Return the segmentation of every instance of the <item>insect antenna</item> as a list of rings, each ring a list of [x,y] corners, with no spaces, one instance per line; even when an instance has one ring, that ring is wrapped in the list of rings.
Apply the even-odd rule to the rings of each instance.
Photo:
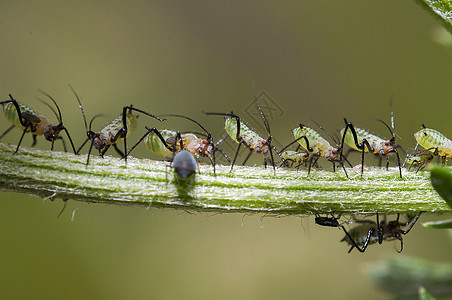
[[[272,138],[271,133],[270,127],[268,122],[258,102],[258,100],[256,96],[255,97],[255,101],[259,111],[262,118],[268,135],[267,140],[268,146],[269,144],[269,149],[273,167],[274,173],[276,176],[276,169],[273,156],[271,141]]]
[[[73,86],[69,85],[70,88],[74,94],[79,104],[79,107],[82,113],[82,114],[84,121],[86,131],[88,132],[88,128],[86,119],[85,115],[84,110],[79,97],[75,91],[72,87]]]
[[[319,124],[314,120],[312,119],[310,120],[313,122],[323,131],[332,139],[334,143],[336,143],[337,146],[339,146],[339,139],[336,135],[334,136],[328,131],[325,129]]]
[[[47,93],[41,90],[39,91],[46,96],[54,103],[56,108],[57,108],[58,114],[58,116],[55,111],[55,110],[50,107],[50,105],[43,101],[40,101],[46,104],[55,114],[59,123],[60,127],[62,124],[62,115],[58,105],[55,100],[54,100],[52,96],[51,96]]]
[[[193,119],[189,117],[183,115],[173,114],[165,114],[167,115],[162,115],[164,116],[177,117],[186,119],[196,124],[207,134],[206,138],[209,144],[212,145],[213,149],[212,148],[213,153],[213,157],[212,155],[206,155],[208,156],[210,160],[214,170],[214,174],[216,174],[215,161],[215,154],[216,148],[211,135],[200,123]],[[196,134],[200,134],[198,133],[193,133]],[[205,135],[205,134],[201,134],[201,135]]]
[[[395,139],[395,134],[392,129],[391,129],[387,123],[380,119],[378,119],[376,120],[384,124],[390,132],[392,136],[392,139],[396,140]]]

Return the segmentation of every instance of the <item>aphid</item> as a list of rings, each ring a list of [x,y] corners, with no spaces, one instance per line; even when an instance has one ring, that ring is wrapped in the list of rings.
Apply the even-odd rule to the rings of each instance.
[[[405,223],[399,222],[399,214],[397,214],[397,220],[386,222],[386,215],[383,221],[379,222],[379,215],[377,212],[377,218],[376,222],[370,221],[360,221],[361,224],[353,228],[349,232],[342,226],[346,236],[340,241],[348,243],[351,247],[348,252],[350,253],[355,247],[359,252],[364,252],[369,244],[373,244],[377,243],[382,244],[383,240],[400,240],[401,246],[399,253],[403,251],[403,240],[402,235],[408,234],[419,218],[422,212],[420,212],[414,219],[413,216],[407,215],[409,220]],[[402,230],[401,227],[410,225],[407,230]]]
[[[423,150],[425,151],[416,152],[410,155],[407,155],[404,165],[407,163],[409,164],[408,171],[410,170],[412,166],[416,165],[417,166],[416,171],[416,173],[420,170],[427,166],[433,159],[434,157],[433,153],[427,150]]]
[[[91,141],[90,147],[88,153],[86,165],[88,165],[91,151],[93,147],[97,149],[102,158],[111,145],[120,156],[125,158],[127,164],[127,156],[123,156],[127,151],[127,144],[126,139],[136,128],[136,116],[132,114],[132,111],[136,111],[157,119],[162,123],[163,119],[131,106],[124,106],[122,113],[108,124],[99,132],[95,132],[91,130],[92,122],[98,115],[92,118],[88,126],[82,105],[78,96],[72,88],[72,90],[77,99],[84,121],[87,137],[87,138],[80,147],[77,152],[78,154],[88,141]],[[122,140],[124,140],[124,153],[118,148],[117,143]]]
[[[303,125],[304,124],[299,124],[299,126],[291,130],[296,140],[301,146],[307,150],[312,154],[310,160],[309,159],[308,175],[310,174],[311,166],[316,164],[319,157],[324,157],[333,164],[333,171],[335,171],[335,162],[339,163],[342,167],[348,179],[348,175],[345,169],[343,162],[343,158],[340,154],[342,153],[341,148],[331,146],[329,142],[322,137],[319,133],[312,129]],[[337,144],[339,144],[332,135],[325,131],[333,140]],[[324,129],[321,126],[317,124],[322,130]]]
[[[205,137],[200,138],[193,133],[182,133],[167,129],[159,130],[155,128],[144,127],[148,130],[130,150],[127,154],[128,155],[143,141],[148,150],[156,154],[167,157],[172,157],[177,153],[183,149],[188,152],[197,157],[208,157],[211,162],[215,172],[215,151],[219,151],[229,162],[229,159],[225,153],[214,144],[211,134],[198,122],[186,116],[170,114],[165,116],[185,118],[198,125],[205,133]],[[200,133],[196,133],[199,135],[204,135]]]
[[[334,217],[333,213],[332,215],[331,213],[331,217],[323,217],[316,213],[315,216],[315,223],[321,226],[332,227],[339,227],[341,226],[338,221],[340,218],[340,214],[338,217]]]
[[[194,176],[196,172],[197,164],[196,160],[195,160],[193,155],[188,151],[182,149],[175,155],[172,162],[172,166],[175,172],[179,178],[185,181],[189,180],[189,184],[192,185],[194,180]]]
[[[437,155],[441,157],[444,165],[447,157],[452,158],[452,141],[439,132],[433,129],[427,128],[422,123],[422,129],[417,132],[413,134],[418,144],[427,150],[433,153],[433,155]]]
[[[0,137],[2,137],[15,127],[19,128],[23,131],[15,152],[17,153],[23,138],[26,132],[31,132],[33,137],[33,147],[36,143],[36,136],[43,135],[46,140],[52,142],[51,149],[53,151],[55,139],[61,139],[66,152],[66,147],[63,138],[58,135],[63,130],[65,131],[71,144],[74,153],[76,152],[72,140],[68,131],[63,125],[61,112],[55,100],[47,93],[41,92],[46,96],[54,103],[58,111],[58,115],[55,111],[48,103],[44,102],[54,113],[59,123],[57,125],[53,125],[45,116],[39,115],[30,108],[16,101],[11,94],[9,94],[10,100],[0,102],[3,107],[5,116],[13,125],[6,130]]]
[[[250,150],[250,151],[243,164],[244,165],[252,153],[255,152],[264,156],[264,164],[267,165],[266,155],[270,151],[271,161],[273,166],[274,174],[276,174],[276,169],[273,156],[272,149],[279,153],[276,148],[271,145],[272,137],[269,125],[256,98],[255,101],[264,123],[268,135],[266,139],[262,138],[255,132],[249,128],[246,124],[242,122],[240,118],[232,112],[230,114],[222,113],[217,113],[209,112],[204,114],[209,115],[218,115],[225,116],[225,129],[231,139],[238,143],[238,146],[231,165],[231,172],[232,170],[238,155],[240,148],[242,144]]]
[[[341,148],[343,149],[344,142],[352,148],[362,152],[361,176],[363,174],[364,164],[364,153],[369,152],[380,157],[386,156],[387,162],[386,168],[388,168],[390,155],[395,152],[398,162],[400,178],[402,178],[402,173],[400,159],[399,155],[396,148],[395,141],[395,133],[383,120],[377,120],[384,124],[388,129],[392,136],[390,140],[385,140],[364,130],[360,128],[355,128],[352,123],[348,122],[346,118],[344,119],[346,126],[345,128],[341,130],[342,140]]]
[[[292,163],[290,166],[291,168],[293,163],[297,163],[298,164],[294,167],[297,169],[303,165],[304,164],[305,166],[309,158],[309,154],[305,152],[301,152],[290,150],[285,150],[280,153],[281,159],[282,157],[282,162],[281,166],[284,166],[289,167],[288,162]]]

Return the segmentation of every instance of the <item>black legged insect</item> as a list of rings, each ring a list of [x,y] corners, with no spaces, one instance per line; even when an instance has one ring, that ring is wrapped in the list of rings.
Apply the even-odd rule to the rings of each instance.
[[[419,218],[422,212],[421,212],[414,217],[410,215],[406,223],[399,222],[399,213],[396,220],[387,222],[385,216],[384,220],[380,222],[378,212],[376,222],[370,221],[361,221],[361,224],[353,228],[348,232],[342,225],[342,228],[346,235],[341,241],[350,244],[349,254],[355,247],[359,252],[364,252],[369,244],[374,244],[378,242],[380,245],[385,240],[400,240],[401,246],[399,253],[403,251],[403,240],[402,235],[408,234]],[[402,230],[401,227],[410,225],[407,230]]]
[[[218,151],[230,162],[229,158],[221,149],[217,148],[210,133],[198,122],[186,116],[173,114],[165,115],[165,116],[172,117],[177,117],[186,119],[198,125],[205,133],[182,133],[167,129],[159,130],[155,128],[146,127],[147,131],[129,151],[127,154],[128,155],[143,141],[148,150],[159,155],[170,157],[168,156],[174,157],[174,155],[183,149],[189,152],[194,156],[199,157],[208,157],[214,169],[214,174],[216,173],[215,168],[215,152]],[[196,135],[203,136],[205,137],[200,138]]]
[[[362,153],[361,166],[361,175],[363,174],[364,168],[364,156],[365,152],[369,152],[381,158],[385,156],[387,161],[386,166],[388,170],[390,155],[395,152],[397,158],[400,178],[403,178],[399,154],[397,150],[399,146],[395,144],[396,136],[394,122],[394,116],[391,101],[391,121],[392,129],[383,121],[379,119],[378,121],[384,124],[392,135],[391,140],[385,140],[360,128],[354,127],[352,123],[348,122],[346,118],[344,118],[345,128],[341,131],[342,137],[341,149],[343,149],[344,142],[352,148],[361,152]]]
[[[343,163],[344,160],[350,164],[346,158],[341,156],[343,147],[339,148],[339,141],[334,138],[331,134],[318,124],[316,123],[319,128],[329,135],[332,140],[336,143],[336,147],[331,146],[329,142],[322,137],[319,133],[312,129],[301,124],[297,127],[292,130],[295,139],[301,146],[312,154],[309,160],[308,175],[310,174],[311,166],[316,164],[318,159],[321,157],[324,157],[333,164],[333,171],[335,171],[336,163],[337,163],[342,167],[347,178],[349,178]]]
[[[299,138],[300,139],[304,137],[300,137],[287,145],[280,150],[280,155],[281,159],[279,163],[277,164],[281,163],[280,167],[292,167],[294,163],[298,164],[294,167],[298,170],[303,164],[306,168],[309,158],[309,153],[305,151],[307,150],[302,149],[302,152],[299,151],[301,147],[302,146],[298,144],[297,148],[294,150],[285,150],[287,149],[294,144],[298,142]]]
[[[321,216],[317,213],[315,213],[315,222],[317,225],[329,227],[339,227],[341,226],[338,221],[340,218],[340,213],[338,217],[334,217],[333,213],[332,215],[331,213],[331,217],[323,217]]]
[[[365,152],[369,152],[375,155],[382,157],[386,157],[387,161],[387,167],[388,169],[390,155],[394,153],[396,154],[398,163],[400,178],[403,178],[402,173],[400,159],[399,154],[396,148],[395,141],[395,134],[387,124],[381,120],[377,120],[384,124],[388,129],[392,136],[390,140],[385,140],[375,135],[369,133],[363,129],[354,127],[352,123],[348,122],[346,118],[344,118],[346,126],[340,133],[343,134],[342,143],[341,147],[343,147],[344,142],[352,148],[361,152],[362,154],[361,175],[363,174],[364,164],[364,156]]]
[[[46,96],[54,103],[57,109],[58,113],[46,102],[43,101],[54,113],[59,123],[57,125],[53,125],[45,116],[37,114],[30,108],[16,101],[11,94],[9,94],[10,100],[0,102],[3,107],[5,116],[13,125],[6,130],[1,136],[2,137],[10,131],[14,127],[18,127],[23,131],[15,152],[17,153],[23,138],[26,132],[31,132],[33,139],[33,147],[36,143],[36,136],[43,135],[46,140],[52,142],[51,149],[52,151],[54,147],[54,143],[57,139],[61,139],[63,143],[64,149],[66,151],[64,140],[59,135],[60,131],[65,131],[71,144],[74,153],[76,152],[72,140],[68,131],[63,125],[61,112],[56,102],[48,93],[41,92]]]
[[[245,160],[243,164],[244,166],[250,155],[254,152],[264,155],[264,164],[267,165],[266,155],[269,151],[275,176],[276,174],[276,169],[272,149],[279,155],[279,153],[275,147],[271,145],[272,137],[268,122],[256,98],[255,99],[256,104],[263,121],[268,135],[265,139],[261,137],[254,131],[250,129],[247,125],[242,122],[240,118],[232,112],[230,114],[224,113],[207,112],[206,115],[216,115],[225,116],[225,129],[231,139],[238,143],[238,146],[231,165],[231,172],[236,161],[240,148],[242,144],[250,150],[250,152]]]
[[[115,149],[120,156],[125,158],[125,162],[127,163],[127,156],[124,155],[127,153],[127,138],[136,128],[136,116],[131,112],[134,111],[141,113],[156,119],[161,122],[165,120],[139,109],[132,107],[132,105],[123,107],[122,113],[108,124],[99,132],[95,132],[90,129],[93,121],[98,115],[95,116],[90,122],[88,126],[82,105],[78,96],[72,88],[71,88],[78,102],[84,121],[87,137],[87,138],[77,151],[78,154],[88,141],[91,141],[88,153],[86,165],[89,165],[89,158],[93,147],[97,149],[102,158],[111,145]],[[122,140],[124,140],[124,153],[117,147],[117,143]]]

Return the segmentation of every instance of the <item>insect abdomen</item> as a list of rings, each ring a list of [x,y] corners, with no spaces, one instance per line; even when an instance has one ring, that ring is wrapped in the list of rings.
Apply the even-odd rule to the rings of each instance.
[[[165,146],[159,138],[155,133],[156,132],[152,132],[146,137],[144,142],[147,149],[151,152],[159,155],[168,157],[172,156],[172,152],[165,147]],[[160,131],[160,133],[165,140],[166,141],[170,138],[176,136],[176,132],[171,130],[165,130],[165,129]],[[168,145],[171,146],[173,145]]]
[[[432,153],[436,149],[431,149],[436,147],[440,156],[445,156],[452,157],[452,141],[439,132],[435,130],[427,128],[424,128],[414,134],[417,142],[423,147],[430,150]]]
[[[314,151],[316,153],[320,151],[324,151],[329,148],[331,147],[328,141],[327,141],[318,133],[314,130],[310,128],[306,127],[301,128],[297,127],[292,130],[295,139],[297,139],[305,135],[308,140],[309,144],[309,145]],[[302,138],[298,140],[298,142],[303,148],[309,150],[307,147],[306,142],[304,138]]]
[[[4,113],[5,116],[7,120],[13,124],[14,126],[19,128],[23,130],[24,128],[20,122],[19,116],[16,109],[15,105],[11,102],[10,102],[3,105]],[[18,103],[21,112],[26,112],[33,115],[37,115],[32,109],[20,103]]]

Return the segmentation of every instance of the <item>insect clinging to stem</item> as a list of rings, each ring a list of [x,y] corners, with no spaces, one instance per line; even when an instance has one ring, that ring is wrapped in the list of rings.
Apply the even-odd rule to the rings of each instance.
[[[317,126],[326,132],[337,145],[337,147],[331,146],[329,142],[322,137],[319,133],[312,129],[303,125],[304,124],[299,124],[299,126],[291,130],[293,134],[296,141],[305,149],[311,153],[311,157],[309,160],[308,175],[310,174],[311,166],[316,164],[319,157],[324,157],[333,164],[333,171],[335,171],[335,162],[339,163],[342,167],[346,176],[348,177],[343,161],[347,159],[340,155],[343,149],[338,147],[339,142],[328,132],[322,128],[318,123]]]
[[[422,123],[422,128],[417,132],[413,134],[417,142],[416,148],[417,150],[418,145],[422,146],[425,150],[433,153],[433,155],[436,155],[442,158],[443,165],[445,164],[447,157],[452,158],[452,140],[449,139],[441,133],[436,130],[428,128]]]
[[[264,164],[267,165],[266,155],[269,151],[274,172],[276,175],[276,169],[272,149],[279,155],[279,153],[275,147],[271,145],[272,138],[271,131],[267,120],[260,106],[256,97],[255,98],[255,102],[264,123],[267,133],[267,138],[263,138],[254,131],[249,128],[240,118],[232,112],[229,114],[225,113],[205,112],[206,115],[219,115],[225,117],[225,129],[231,139],[238,143],[238,146],[232,162],[230,172],[232,171],[240,149],[242,144],[250,150],[250,151],[243,163],[243,166],[253,152],[264,155]]]
[[[91,141],[88,153],[86,165],[89,165],[89,158],[93,147],[97,149],[102,158],[111,145],[120,156],[125,158],[125,162],[127,163],[127,156],[123,154],[127,152],[127,138],[136,128],[136,116],[131,112],[134,111],[144,114],[160,121],[161,122],[165,120],[142,110],[133,107],[132,105],[128,106],[124,106],[121,114],[104,127],[101,131],[97,132],[92,131],[91,128],[93,120],[99,115],[94,116],[91,120],[88,126],[81,102],[78,96],[72,88],[72,90],[78,102],[84,121],[87,137],[87,138],[77,151],[78,154],[88,141]],[[123,139],[124,143],[124,153],[119,149],[116,144]]]
[[[355,247],[359,252],[364,252],[369,244],[374,244],[378,242],[380,245],[385,240],[399,240],[401,244],[399,253],[403,251],[403,240],[402,235],[408,234],[419,218],[422,212],[421,212],[414,217],[408,214],[408,220],[405,224],[398,221],[400,216],[398,213],[396,220],[386,222],[386,216],[384,216],[384,220],[380,222],[378,212],[376,222],[372,221],[359,221],[361,224],[348,231],[342,226],[342,228],[346,235],[341,241],[350,244],[349,254]],[[409,226],[406,230],[401,229],[402,226]]]
[[[341,149],[343,149],[344,142],[352,148],[361,152],[362,153],[361,166],[361,175],[363,174],[364,166],[364,157],[365,151],[381,157],[386,157],[387,161],[386,167],[388,170],[390,155],[395,152],[397,158],[400,178],[403,179],[399,154],[396,148],[399,147],[395,144],[396,136],[394,129],[394,118],[391,104],[391,119],[392,129],[383,121],[379,119],[377,120],[385,125],[391,134],[390,140],[385,140],[360,128],[356,127],[345,118],[344,117],[345,128],[341,130],[342,140]],[[343,156],[343,152],[341,152],[341,156]]]
[[[5,116],[13,125],[6,130],[0,137],[0,138],[9,132],[12,128],[17,127],[23,131],[15,152],[17,153],[23,138],[26,132],[31,132],[33,139],[33,147],[36,143],[36,136],[43,135],[46,140],[52,142],[51,149],[52,151],[54,147],[54,143],[57,139],[61,139],[63,144],[64,149],[66,152],[66,147],[63,138],[59,136],[60,131],[65,131],[71,144],[74,153],[76,153],[75,148],[70,135],[67,129],[63,124],[61,112],[55,100],[48,94],[40,91],[54,103],[57,109],[58,113],[46,102],[42,101],[45,104],[50,108],[55,115],[58,121],[57,125],[52,124],[45,116],[39,115],[30,108],[16,101],[11,94],[9,94],[10,100],[0,102],[3,107]]]
[[[189,132],[185,133],[181,133],[177,131],[165,129],[159,130],[156,128],[150,128],[146,126],[147,131],[129,151],[126,155],[129,155],[143,140],[147,149],[153,153],[163,156],[171,157],[171,161],[177,153],[182,150],[187,151],[196,157],[208,157],[213,167],[214,173],[215,175],[215,152],[218,151],[229,161],[229,159],[225,153],[214,144],[211,134],[198,122],[193,119],[186,116],[174,114],[168,114],[163,116],[183,118],[188,120],[198,125],[205,133],[193,133]],[[198,136],[205,136],[200,138]]]

